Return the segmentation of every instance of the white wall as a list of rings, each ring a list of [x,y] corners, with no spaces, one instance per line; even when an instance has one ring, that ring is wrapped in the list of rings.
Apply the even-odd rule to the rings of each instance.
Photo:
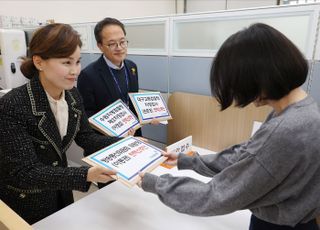
[[[236,0],[228,0],[227,4],[227,8],[230,9],[246,8],[255,7],[270,6],[278,4],[276,0],[240,0],[242,1]]]
[[[276,5],[277,1],[278,0],[187,0],[187,13],[194,12],[198,12],[213,11],[231,9],[245,8],[256,7],[267,6]]]
[[[187,7],[187,13],[196,12],[214,11],[221,10],[225,10],[226,8],[226,0],[187,0],[187,4],[186,9]]]
[[[57,22],[71,23],[92,22],[98,21],[107,16],[114,17],[121,19],[139,17],[162,15],[166,15],[178,13],[183,13],[184,7],[184,0],[100,0],[96,1],[74,0],[65,1],[61,0],[52,1],[38,0],[28,1],[30,0],[22,0],[18,1],[14,0],[8,1],[4,1],[0,0],[0,15],[26,17],[32,17],[44,21],[48,19],[53,19]],[[187,13],[194,12],[214,11],[219,10],[254,7],[276,5],[277,0],[187,0],[186,9]]]
[[[174,14],[176,10],[175,0],[117,0],[83,1],[79,0],[63,1],[59,0],[53,1],[35,0],[37,1],[17,1],[13,0],[9,1],[4,1],[0,0],[0,15],[10,16],[33,17],[42,20],[53,19],[57,22],[69,23],[90,22],[95,22],[100,20],[105,17],[115,17],[120,19],[127,18],[149,16]]]

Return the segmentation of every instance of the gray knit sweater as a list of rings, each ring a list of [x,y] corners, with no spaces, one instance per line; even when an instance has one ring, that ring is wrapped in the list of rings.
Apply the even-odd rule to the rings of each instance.
[[[320,214],[320,116],[319,109],[315,101],[309,96],[303,100],[289,106],[280,114],[271,113],[261,127],[249,141],[242,144],[236,145],[217,154],[189,157],[180,153],[178,164],[178,169],[191,169],[201,174],[212,178],[210,182],[206,183],[187,177],[176,177],[166,174],[159,177],[148,173],[143,177],[142,188],[146,191],[157,194],[163,203],[180,212],[198,216],[207,216],[220,215],[243,209],[250,209],[255,216],[263,220],[276,224],[293,226],[299,223],[307,222]]]

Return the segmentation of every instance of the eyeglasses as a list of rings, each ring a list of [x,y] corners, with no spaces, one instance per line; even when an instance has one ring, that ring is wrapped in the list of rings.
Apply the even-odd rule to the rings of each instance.
[[[125,40],[118,42],[114,42],[107,44],[103,44],[103,45],[108,47],[110,50],[114,50],[119,47],[123,48],[124,49],[128,47],[128,41],[126,40]]]

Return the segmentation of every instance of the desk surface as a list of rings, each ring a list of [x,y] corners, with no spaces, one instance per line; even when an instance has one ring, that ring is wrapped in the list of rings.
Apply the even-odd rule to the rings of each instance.
[[[195,217],[179,213],[169,208],[160,202],[157,196],[153,194],[145,192],[138,187],[128,188],[121,183],[115,182],[85,197],[71,205],[36,223],[32,226],[36,230],[44,230],[69,229],[67,230],[92,229],[96,230],[103,229],[128,230],[154,230],[175,229],[192,230],[196,229],[205,230],[213,229],[220,230],[247,230],[251,213],[247,210],[234,212],[234,213],[222,216],[210,217]],[[187,170],[179,171],[174,168],[169,170],[162,167],[159,167],[152,172],[158,175],[169,172],[174,175],[186,175],[194,177],[205,182],[211,179],[200,176],[192,171]],[[196,149],[203,154],[206,150]]]

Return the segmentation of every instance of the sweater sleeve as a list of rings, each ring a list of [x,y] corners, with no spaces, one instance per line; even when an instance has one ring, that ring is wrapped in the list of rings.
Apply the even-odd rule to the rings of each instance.
[[[146,173],[142,182],[142,187],[145,191],[157,194],[161,201],[168,206],[179,212],[199,216],[209,216],[226,214],[241,209],[253,208],[257,199],[265,194],[276,186],[277,182],[261,165],[253,155],[236,163],[222,171],[212,178],[211,182],[205,183],[189,177],[174,177],[168,174],[163,175],[159,177],[152,174]]]
[[[265,162],[262,163],[257,156],[274,153],[273,161],[278,161],[280,154],[277,154],[278,150],[278,143],[281,141],[279,136],[273,136],[274,141],[269,139],[276,125],[272,125],[272,127],[262,127],[256,135],[246,143],[234,146],[218,154],[214,154],[203,156],[196,155],[192,157],[181,155],[178,160],[179,169],[192,169],[203,175],[212,177],[211,181],[204,183],[193,178],[187,177],[174,177],[168,174],[163,175],[159,177],[146,173],[142,181],[142,187],[145,191],[157,194],[161,201],[168,206],[180,212],[200,216],[207,216],[227,214],[237,210],[255,208],[262,204],[267,205],[270,200],[260,200],[264,196],[278,185],[280,180],[273,175],[265,166]],[[292,169],[282,169],[288,173]],[[264,143],[276,143],[273,145]]]
[[[191,156],[184,154],[180,154],[178,158],[178,164],[177,166],[179,170],[187,169],[191,169],[204,176],[210,177],[220,172],[225,168],[231,165],[236,162],[242,157],[248,154],[245,151],[246,143],[242,143],[244,144],[235,145],[219,153],[215,154],[210,154],[201,156],[197,153]]]
[[[204,155],[195,154],[191,156],[180,154],[178,160],[178,169],[190,169],[195,171],[201,175],[211,177],[237,162],[247,157],[251,154],[257,151],[262,149],[265,142],[270,136],[273,131],[278,125],[274,123],[269,123],[261,126],[254,136],[247,141],[240,144],[234,145],[216,154],[212,154]]]

